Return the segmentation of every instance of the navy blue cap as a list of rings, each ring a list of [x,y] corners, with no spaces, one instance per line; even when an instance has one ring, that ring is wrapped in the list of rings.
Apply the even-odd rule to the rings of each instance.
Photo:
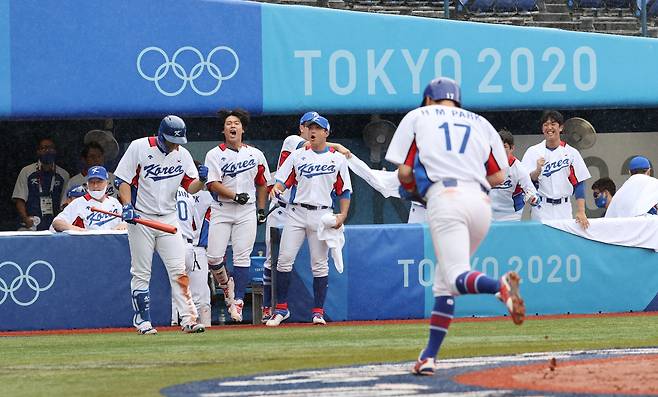
[[[94,167],[90,167],[87,173],[86,180],[89,181],[89,180],[94,178],[103,180],[107,180],[108,178],[108,173],[106,169],[102,166],[92,166]]]
[[[311,120],[316,117],[319,116],[319,113],[314,111],[309,111],[311,112],[306,112],[300,119],[299,125],[300,123],[300,125]]]
[[[646,157],[641,156],[637,156],[633,158],[632,158],[630,162],[629,163],[629,170],[632,171],[640,169],[647,169],[651,168],[651,165],[649,161]]]
[[[327,119],[319,115],[317,115],[307,122],[310,124],[316,124],[320,126],[322,128],[328,131],[330,131],[330,125]]]

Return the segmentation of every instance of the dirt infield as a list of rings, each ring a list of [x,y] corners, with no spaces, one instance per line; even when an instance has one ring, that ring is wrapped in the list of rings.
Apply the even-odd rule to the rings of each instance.
[[[68,334],[82,334],[115,333],[135,332],[135,328],[101,328],[79,329],[42,330],[26,331],[0,331],[0,337],[15,336],[63,335]],[[629,312],[627,313],[572,314],[550,315],[528,315],[525,320],[528,321],[540,321],[544,319],[596,318],[603,317],[623,317],[656,316],[657,312]],[[329,326],[363,326],[393,324],[415,324],[426,323],[428,319],[407,319],[403,320],[383,320],[332,322],[328,323]],[[499,321],[509,318],[506,316],[498,316],[496,317],[477,317],[457,318],[452,321],[456,322],[476,322]],[[210,330],[233,330],[242,328],[263,327],[263,325],[241,324],[232,324],[224,326],[214,325]],[[297,327],[314,326],[311,323],[283,323],[282,327]],[[157,326],[159,332],[179,331],[179,327]]]
[[[553,358],[541,364],[500,367],[486,370],[471,372],[457,376],[453,379],[461,384],[496,389],[515,389],[554,392],[595,394],[658,395],[658,355],[635,356],[560,362]]]

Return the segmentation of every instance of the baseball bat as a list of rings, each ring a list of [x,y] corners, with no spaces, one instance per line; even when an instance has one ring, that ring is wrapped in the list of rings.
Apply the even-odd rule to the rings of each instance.
[[[153,220],[137,218],[133,221],[148,227],[168,233],[173,234],[177,234],[177,228],[174,226],[168,224]],[[121,214],[111,212],[100,209],[95,207],[91,207],[91,211],[103,213],[104,214],[121,218]]]
[[[276,203],[278,204],[276,204],[267,212],[265,216],[266,216],[266,218],[273,212],[279,208],[280,208],[280,204]]]

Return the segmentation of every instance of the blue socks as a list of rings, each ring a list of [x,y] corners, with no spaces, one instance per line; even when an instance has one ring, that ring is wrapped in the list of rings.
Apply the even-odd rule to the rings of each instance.
[[[263,277],[263,307],[271,307],[272,301],[271,302],[272,292],[272,286],[271,282],[272,282],[271,276],[272,272],[271,269],[264,268]]]
[[[454,314],[454,297],[450,296],[440,296],[435,298],[434,307],[430,319],[430,331],[428,343],[426,347],[421,354],[420,358],[421,360],[429,357],[435,358],[446,335]]]
[[[288,289],[290,281],[291,272],[282,272],[277,270],[277,281],[276,288],[277,306],[280,304],[287,304]]]
[[[250,281],[250,271],[249,267],[242,267],[234,266],[233,271],[233,275],[235,286],[235,299],[244,299],[246,288]]]
[[[314,277],[313,280],[314,304],[314,308],[322,309],[324,305],[325,300],[328,287],[328,275],[323,277]]]
[[[455,282],[456,287],[460,294],[479,294],[483,293],[488,294],[494,294],[500,291],[500,281],[493,279],[480,272],[474,271],[469,271],[463,273],[458,276]]]

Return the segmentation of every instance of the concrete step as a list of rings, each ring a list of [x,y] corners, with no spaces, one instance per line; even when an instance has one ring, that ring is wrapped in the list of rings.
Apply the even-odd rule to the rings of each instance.
[[[534,16],[534,20],[537,21],[571,21],[572,19],[570,14],[568,13],[554,13],[544,12],[538,14]]]
[[[567,13],[569,12],[569,8],[566,4],[562,3],[563,4],[546,4],[544,9],[546,12],[557,13]]]
[[[636,31],[640,29],[640,24],[637,22],[600,22],[595,19],[593,25],[595,31]]]
[[[543,27],[561,29],[566,30],[577,31],[580,26],[580,22],[566,21],[529,21],[525,26]]]

